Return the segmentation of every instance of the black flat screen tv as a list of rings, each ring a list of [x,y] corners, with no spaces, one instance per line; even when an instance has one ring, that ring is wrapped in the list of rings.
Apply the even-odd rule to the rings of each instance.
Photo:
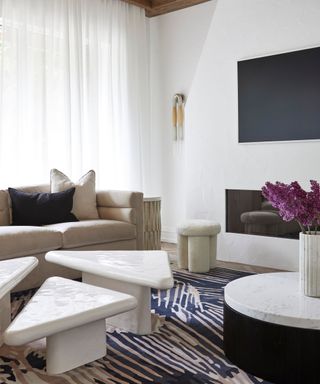
[[[320,139],[320,47],[246,60],[238,61],[238,115],[239,139],[240,143],[275,141],[309,140]]]

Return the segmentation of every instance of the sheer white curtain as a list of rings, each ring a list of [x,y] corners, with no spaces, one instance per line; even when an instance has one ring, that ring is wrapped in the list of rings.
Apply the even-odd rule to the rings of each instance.
[[[12,186],[49,181],[49,168],[57,168],[74,178],[91,169],[96,169],[99,188],[143,189],[143,141],[148,129],[147,120],[148,87],[146,22],[143,10],[118,0],[0,0],[0,9],[2,21],[2,36],[0,58],[0,187]]]

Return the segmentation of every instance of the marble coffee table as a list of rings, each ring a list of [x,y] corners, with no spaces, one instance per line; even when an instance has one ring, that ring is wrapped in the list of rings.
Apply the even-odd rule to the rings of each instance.
[[[174,283],[167,253],[163,251],[49,251],[45,257],[47,261],[82,271],[82,281],[86,283],[133,295],[138,300],[138,305],[136,309],[118,316],[106,319],[110,325],[125,329],[137,334],[143,335],[151,333],[152,329],[151,324],[151,288],[162,289],[167,289],[172,288]]]
[[[34,257],[28,257],[18,258],[0,261],[0,347],[3,343],[2,338],[3,331],[7,328],[11,321],[11,312],[10,291],[28,275],[38,264],[38,260]]]
[[[235,280],[225,286],[224,319],[224,348],[226,356],[235,364],[246,371],[276,384],[299,384],[303,383],[314,384],[319,384],[319,374],[318,370],[319,362],[320,328],[320,298],[316,298],[304,296],[300,289],[299,273],[283,272],[253,275]]]
[[[18,346],[46,337],[46,368],[48,374],[59,374],[103,357],[106,353],[106,327],[105,318],[136,308],[136,299],[130,295],[59,277],[48,278],[9,326],[4,333],[4,341],[7,345]]]

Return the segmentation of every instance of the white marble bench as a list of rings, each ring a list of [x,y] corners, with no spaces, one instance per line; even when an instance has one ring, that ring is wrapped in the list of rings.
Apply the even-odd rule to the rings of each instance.
[[[59,374],[105,356],[106,352],[106,327],[105,318],[134,309],[137,304],[136,299],[129,295],[59,277],[53,277],[46,280],[22,311],[16,317],[4,333],[4,341],[7,345],[18,346],[46,337],[47,347],[46,351],[47,367],[48,374]]]
[[[6,260],[0,262],[0,346],[3,344],[2,335],[4,331],[9,325],[11,321],[11,310],[10,291],[18,284],[22,281],[24,277],[28,275],[38,264],[38,260],[34,257],[24,257],[22,258],[18,258]]]

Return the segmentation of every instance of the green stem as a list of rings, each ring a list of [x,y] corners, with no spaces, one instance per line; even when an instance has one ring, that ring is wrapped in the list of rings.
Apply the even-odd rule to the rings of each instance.
[[[299,220],[296,220],[300,227],[302,233],[305,234],[306,233],[305,229],[302,225]]]

